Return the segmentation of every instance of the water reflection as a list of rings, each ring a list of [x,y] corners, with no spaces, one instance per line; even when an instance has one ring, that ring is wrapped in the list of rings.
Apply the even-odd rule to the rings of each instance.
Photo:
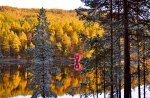
[[[26,72],[26,68],[30,65],[18,65],[2,64],[4,65],[0,65],[0,97],[6,98],[9,97],[21,95],[27,96],[25,95],[32,95],[32,90],[28,88],[28,83],[27,76],[31,73]],[[54,83],[56,81],[61,81],[63,82],[63,86],[57,86],[54,84],[52,84],[50,85],[53,92],[54,91],[58,96],[62,96],[66,94],[74,95],[75,94],[80,94],[84,92],[88,92],[92,91],[93,88],[94,90],[94,84],[93,86],[87,85],[82,85],[82,88],[81,85],[81,81],[87,81],[87,76],[92,78],[89,79],[92,79],[94,73],[92,74],[80,74],[80,72],[74,70],[73,67],[74,66],[62,66],[61,69],[61,73],[56,76],[52,74],[52,82]],[[80,89],[81,88],[83,89]]]
[[[79,96],[79,94],[83,96],[87,94],[95,94],[95,87],[96,89],[95,83],[95,79],[94,70],[89,73],[83,74],[82,75],[79,71],[75,71],[73,67],[74,66],[67,66],[61,65],[61,73],[56,76],[57,75],[52,74],[52,79],[51,90],[55,92],[58,96],[62,96],[66,95],[66,94]],[[29,64],[20,65],[16,64],[10,65],[12,64],[0,64],[0,98],[6,98],[16,96],[25,96],[32,95],[32,91],[28,86],[29,82],[27,79],[27,77],[31,74],[25,70],[25,69],[29,67]],[[98,83],[102,85],[99,85],[99,92],[102,92],[104,87],[103,86],[103,82],[104,82],[101,76],[99,74],[98,79],[99,77]],[[57,81],[62,81],[63,83],[63,85],[61,86],[55,85],[56,80]],[[132,81],[132,87],[136,86],[137,84],[137,79],[134,79],[134,81]],[[150,84],[150,75],[148,74],[146,79],[148,84],[149,82]],[[105,85],[107,86],[106,92],[110,91],[109,90],[109,86]],[[76,98],[75,96],[74,98]]]
[[[12,96],[15,96],[20,94],[23,95],[27,95],[32,93],[32,91],[28,89],[27,84],[27,79],[26,81],[27,76],[27,72],[25,70],[25,65],[0,65],[0,73],[1,71],[0,78],[0,97],[4,97],[4,98]]]

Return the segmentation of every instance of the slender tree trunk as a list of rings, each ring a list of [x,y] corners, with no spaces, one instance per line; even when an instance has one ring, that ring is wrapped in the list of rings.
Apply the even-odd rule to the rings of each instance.
[[[119,68],[119,79],[118,77],[119,85],[119,89],[118,87],[119,91],[119,98],[121,98],[121,46],[120,37],[119,39],[119,55],[120,53],[119,63],[120,67]]]
[[[145,90],[145,84],[146,80],[145,73],[145,43],[144,41],[143,48],[143,67],[144,73],[143,71],[144,80],[143,78],[144,84],[144,98],[145,98],[145,93],[146,95]]]
[[[97,94],[96,93],[97,97],[98,98],[98,63],[97,50],[97,44],[96,47],[96,70],[95,72],[96,76],[96,92]],[[96,44],[98,43],[97,41]]]
[[[124,24],[123,22],[124,26],[124,98],[131,98],[131,81],[130,66],[130,60],[129,45],[129,39],[128,24],[128,0],[123,0],[124,8]]]
[[[110,70],[111,74],[110,72],[111,76],[111,98],[113,98],[113,92],[114,94],[113,87],[113,35],[112,22],[112,9],[113,11],[112,6],[112,0],[110,0],[110,12],[111,24],[110,25],[111,29],[110,34],[111,32],[111,70],[110,68],[111,72]]]
[[[121,98],[121,72],[120,74],[121,70],[121,45],[120,38],[122,37],[119,37],[119,54],[120,56],[119,61],[120,69],[119,67],[120,73],[119,71],[119,76],[118,80],[119,84],[118,91],[119,89],[118,94],[119,94],[118,98]],[[120,21],[120,4],[121,4],[120,0],[118,0],[118,21]],[[120,32],[120,30],[117,31]]]
[[[121,98],[121,79],[119,79],[119,98]]]
[[[139,38],[139,34],[138,29],[139,31],[138,18],[139,14],[138,7],[138,0],[136,1],[137,5],[136,3],[137,15],[136,16],[137,22],[136,26],[137,24],[137,31],[136,29],[137,37],[137,45],[138,51],[137,52],[138,56],[137,60],[138,58],[138,97],[141,98],[141,95],[140,88],[141,90],[140,85],[141,85],[140,80],[140,51]]]
[[[120,36],[119,39],[119,44],[118,42],[119,46],[119,56],[120,54],[119,62],[119,67],[120,65],[119,70],[119,76],[118,78],[119,86],[118,90],[119,89],[118,93],[119,91],[119,95],[118,98],[121,98],[121,75],[122,77],[121,72],[122,74],[121,69],[121,59],[122,61],[121,56],[121,47]]]
[[[105,74],[106,70],[105,69],[106,65],[104,61],[104,98],[106,98],[106,90],[105,86],[106,88],[105,81],[106,81],[105,78]]]
[[[139,43],[138,41],[138,96],[140,98],[141,98],[140,85],[141,84],[140,81],[140,60],[139,62],[140,57],[139,56],[140,56]]]
[[[119,93],[118,92],[118,76],[116,74],[116,92],[117,98],[118,98]],[[117,73],[118,73],[118,72],[117,71]]]

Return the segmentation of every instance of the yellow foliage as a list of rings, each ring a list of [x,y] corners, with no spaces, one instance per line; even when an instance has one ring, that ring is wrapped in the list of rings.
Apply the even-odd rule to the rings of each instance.
[[[70,37],[66,34],[65,33],[62,37],[63,42],[67,47],[71,47],[71,41]]]
[[[25,32],[29,32],[30,30],[30,26],[28,22],[26,21],[25,21],[22,26],[22,28],[24,31]]]
[[[19,56],[19,53],[24,53],[26,46],[30,47],[29,46],[34,48],[34,45],[30,42],[32,42],[32,35],[34,35],[35,26],[37,23],[37,15],[38,9],[20,9],[9,7],[1,7],[1,9],[5,9],[4,11],[0,13],[1,20],[0,23],[0,33],[0,42],[3,42],[2,51],[5,56],[6,53],[7,55],[9,51],[11,46],[14,46],[12,47],[10,52],[17,53]],[[103,30],[98,24],[91,25],[87,25],[83,23],[85,22],[79,20],[77,16],[75,11],[69,11],[59,10],[53,9],[55,10],[47,10],[47,17],[50,24],[48,27],[51,34],[50,40],[55,43],[61,43],[63,48],[60,48],[65,51],[63,52],[67,54],[75,52],[82,48],[82,45],[80,45],[81,39],[80,39],[78,34],[83,33],[89,37],[87,38],[93,37],[97,35],[102,35],[104,31]],[[15,41],[8,39],[16,37],[15,38]],[[84,49],[82,49],[82,54],[84,51]],[[14,33],[10,33],[10,31],[12,32]],[[22,50],[21,51],[21,52],[18,51]],[[15,37],[14,35],[15,33]],[[8,36],[9,34],[9,38]]]
[[[131,86],[132,84],[132,88],[136,87],[138,83],[138,79],[134,80],[133,79]]]
[[[10,76],[10,74],[8,73],[4,73],[2,79],[3,77],[3,81],[6,82],[9,80]]]
[[[61,74],[60,73],[59,75],[56,76],[56,78],[59,82],[62,78]]]
[[[91,50],[84,52],[83,56],[89,58],[91,57],[93,52],[94,52],[94,50]]]
[[[31,41],[30,46],[32,48],[36,47],[35,46]]]
[[[150,83],[150,75],[149,73],[146,77],[148,83]]]
[[[78,44],[79,40],[78,41],[79,38],[77,33],[75,32],[73,32],[71,36],[71,40],[73,44]]]
[[[19,35],[19,38],[22,45],[23,45],[24,47],[27,42],[27,37],[25,33],[23,32],[22,31]]]
[[[55,36],[53,34],[51,37],[50,35],[50,40],[55,43],[56,41]]]
[[[12,77],[12,82],[13,86],[12,84],[13,88],[17,88],[18,87],[21,80],[21,77],[19,75],[19,71],[16,71],[14,75]]]
[[[72,82],[72,86],[79,86],[79,82],[77,78],[73,78],[71,82]]]
[[[27,81],[23,80],[21,80],[19,84],[19,88],[22,90],[24,90],[25,89],[27,85]]]
[[[13,37],[12,43],[12,47],[15,51],[17,53],[20,51],[21,43],[18,36],[15,34],[11,36]]]
[[[71,84],[71,78],[69,77],[67,77],[63,80],[64,84],[64,89],[67,89]]]

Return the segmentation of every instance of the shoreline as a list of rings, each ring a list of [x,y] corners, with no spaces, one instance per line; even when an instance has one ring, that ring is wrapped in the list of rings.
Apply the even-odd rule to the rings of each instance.
[[[10,58],[1,58],[0,60],[0,64],[26,64],[31,62],[31,60],[22,58],[23,59]]]
[[[16,58],[1,58],[0,60],[0,64],[28,64],[29,62],[29,64],[33,62],[31,61],[32,59],[27,58],[29,59],[23,58],[18,59]],[[74,60],[65,60],[61,61],[57,59],[54,59],[53,63],[54,61],[56,65],[57,64],[68,64],[66,65],[70,64],[74,64]]]

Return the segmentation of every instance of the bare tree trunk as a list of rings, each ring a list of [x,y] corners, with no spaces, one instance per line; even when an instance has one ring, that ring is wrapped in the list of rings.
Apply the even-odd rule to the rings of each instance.
[[[97,97],[98,98],[98,63],[97,50],[97,45],[96,46],[96,69],[95,67],[96,71],[95,70],[96,78],[96,91],[97,95],[96,93]],[[95,43],[97,44],[97,42]]]
[[[121,98],[121,79],[119,79],[119,98]]]
[[[138,52],[137,50],[138,59],[137,57],[138,61],[138,98],[141,98],[141,95],[140,88],[141,90],[140,85],[141,85],[140,80],[140,51],[139,38],[139,31],[138,33],[139,29],[138,21],[139,19],[138,18],[139,14],[138,7],[138,1],[136,1],[137,16],[136,14],[137,23],[136,26],[137,24],[137,31],[136,29],[137,37],[137,44]]]
[[[118,98],[121,98],[121,73],[119,71],[120,74],[118,75],[120,75],[118,79],[118,83],[119,81],[118,86],[119,84],[118,91],[119,89],[118,94],[119,94]],[[119,52],[120,56],[119,61],[120,69],[118,70],[121,70],[121,47],[120,36],[119,39]],[[120,0],[118,0],[118,21],[120,21],[120,4],[121,4]],[[120,32],[120,30],[117,31]]]
[[[119,95],[118,90],[118,77],[116,73],[116,92],[117,98],[118,98],[118,93]],[[118,73],[118,72],[117,71],[117,73]]]
[[[145,90],[145,84],[146,80],[145,73],[145,65],[146,67],[145,62],[145,43],[144,41],[143,48],[143,67],[144,73],[143,71],[144,80],[143,78],[144,84],[144,97],[142,98],[145,98],[145,93],[146,95]]]
[[[128,0],[123,0],[124,8],[124,98],[131,98],[131,81],[130,66],[130,60],[129,45],[130,47],[129,42],[129,38],[128,23]]]
[[[106,90],[105,86],[106,87],[105,82],[106,80],[105,79],[105,75],[106,69],[105,71],[106,65],[104,61],[104,98],[106,98]]]
[[[138,96],[140,98],[141,98],[141,95],[140,88],[141,90],[140,85],[141,85],[140,80],[140,60],[139,62],[140,57],[139,56],[140,56],[139,43],[138,41]]]
[[[113,98],[113,92],[114,94],[113,87],[113,35],[112,22],[112,9],[113,11],[112,6],[112,0],[110,0],[110,9],[111,7],[110,12],[111,24],[110,25],[111,29],[110,34],[111,32],[111,70],[110,68],[111,72],[110,70],[111,78],[111,98]]]
[[[120,70],[119,75],[120,75],[118,79],[119,83],[119,89],[118,87],[119,91],[119,96],[117,97],[121,98],[121,48],[120,37],[119,40],[119,52],[120,56],[119,61],[120,68],[118,69]]]

